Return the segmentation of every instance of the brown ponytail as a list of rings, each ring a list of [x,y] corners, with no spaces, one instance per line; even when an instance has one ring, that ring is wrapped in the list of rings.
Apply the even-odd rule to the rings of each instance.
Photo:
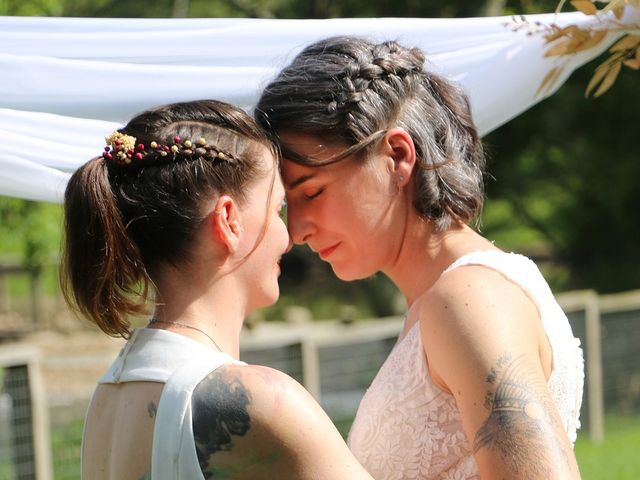
[[[61,284],[65,299],[81,313],[95,322],[101,330],[110,335],[128,338],[130,331],[129,315],[144,312],[148,290],[148,278],[136,246],[129,237],[109,183],[107,168],[103,159],[99,157],[83,165],[72,175],[65,193],[65,233],[61,275]]]

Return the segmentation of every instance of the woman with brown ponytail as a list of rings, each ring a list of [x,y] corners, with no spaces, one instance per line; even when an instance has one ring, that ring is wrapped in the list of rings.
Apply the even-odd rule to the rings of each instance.
[[[278,297],[279,258],[290,246],[290,238],[279,214],[284,194],[273,145],[246,112],[227,104],[210,100],[172,104],[143,112],[108,138],[104,153],[74,172],[65,195],[65,238],[63,283],[68,301],[107,334],[128,338],[126,345],[97,386],[86,417],[82,453],[82,478],[89,480],[199,480],[204,478],[371,479],[353,457],[326,415],[299,384],[279,371],[244,364],[238,360],[240,331],[244,317],[253,310],[274,303]],[[149,304],[154,305],[146,328],[132,329],[129,317],[145,315]]]
[[[375,479],[567,479],[580,477],[571,444],[575,441],[583,386],[583,355],[566,318],[536,266],[525,256],[503,252],[468,224],[482,212],[484,152],[465,95],[457,85],[425,69],[423,52],[390,41],[378,44],[350,36],[325,39],[307,47],[267,86],[257,106],[256,118],[280,145],[283,159],[281,168],[288,206],[288,227],[294,243],[309,245],[344,280],[358,280],[382,271],[394,282],[406,299],[408,310],[399,340],[361,402],[349,438],[350,448]]]

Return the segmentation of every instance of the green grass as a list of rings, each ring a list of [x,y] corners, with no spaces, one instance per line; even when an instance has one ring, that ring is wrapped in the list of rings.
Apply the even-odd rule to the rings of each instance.
[[[80,476],[80,454],[82,442],[82,435],[84,416],[80,417],[70,418],[65,418],[64,421],[52,422],[51,431],[51,443],[54,477],[55,480],[77,480]]]
[[[628,416],[609,415],[606,419],[605,441],[601,444],[595,444],[590,441],[586,434],[579,436],[575,446],[576,455],[583,480],[637,480],[640,476],[640,415]]]

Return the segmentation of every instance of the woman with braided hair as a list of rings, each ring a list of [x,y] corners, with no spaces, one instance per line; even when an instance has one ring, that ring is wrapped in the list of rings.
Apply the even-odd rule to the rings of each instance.
[[[583,355],[566,318],[536,266],[524,256],[503,252],[469,225],[479,216],[483,202],[483,148],[470,113],[468,100],[461,88],[439,75],[425,70],[423,52],[391,42],[377,44],[351,36],[324,39],[307,47],[266,86],[255,112],[257,120],[279,144],[282,157],[281,168],[287,199],[289,233],[296,244],[308,244],[343,281],[357,280],[382,272],[394,282],[406,299],[408,310],[400,337],[360,404],[348,441],[353,453],[375,479],[518,479],[579,478],[573,450],[583,389]]]
[[[240,328],[247,313],[277,301],[280,256],[290,247],[290,239],[280,213],[284,192],[277,165],[274,146],[246,112],[227,104],[210,100],[167,105],[141,113],[108,138],[104,153],[75,171],[65,193],[65,242],[62,280],[68,302],[107,334],[129,339],[96,388],[86,417],[82,453],[82,478],[94,480],[200,480],[205,478],[354,479],[372,478],[358,464],[328,417],[301,386],[281,372],[238,362]],[[154,304],[153,314],[145,328],[132,329],[129,318],[146,314],[148,303]]]

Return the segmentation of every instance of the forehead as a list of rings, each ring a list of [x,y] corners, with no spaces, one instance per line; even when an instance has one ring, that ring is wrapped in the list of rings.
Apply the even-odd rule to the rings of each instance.
[[[275,156],[268,148],[265,147],[260,149],[256,159],[260,164],[258,176],[251,183],[248,188],[257,190],[270,189],[273,180],[273,188],[274,192],[280,192],[283,188],[280,173],[278,167],[278,163]]]
[[[321,160],[328,158],[335,152],[346,148],[345,144],[334,141],[328,138],[303,132],[288,131],[278,132],[278,137],[281,143],[285,148],[297,153],[314,159]]]
[[[332,143],[318,136],[305,133],[287,131],[279,134],[280,140],[283,146],[299,155],[309,158],[311,160],[316,160],[320,163],[331,158],[345,149],[344,145]],[[302,165],[289,159],[284,154],[280,166],[284,184],[287,189],[294,188],[302,182],[312,178],[323,177],[331,174],[334,170],[339,169],[344,162],[340,162],[330,165],[317,167]]]

